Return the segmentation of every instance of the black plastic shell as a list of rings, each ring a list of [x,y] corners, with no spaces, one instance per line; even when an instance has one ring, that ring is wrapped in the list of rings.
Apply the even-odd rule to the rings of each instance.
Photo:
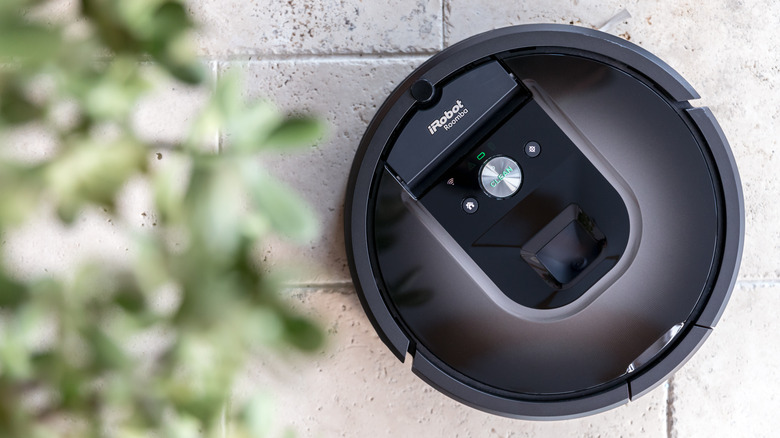
[[[691,85],[663,61],[640,47],[611,35],[579,27],[547,24],[515,26],[492,31],[469,38],[432,57],[405,79],[386,100],[371,122],[357,151],[349,178],[345,208],[345,234],[350,269],[362,304],[380,338],[402,362],[408,352],[413,355],[413,371],[424,380],[453,398],[473,407],[504,416],[528,419],[559,419],[577,417],[607,410],[644,394],[659,384],[682,365],[699,348],[716,324],[726,305],[736,279],[744,239],[744,205],[738,172],[725,136],[709,110],[705,108],[691,108],[688,100],[700,97]],[[555,398],[529,397],[522,399],[464,383],[464,379],[454,375],[417,345],[386,300],[384,286],[379,280],[369,238],[373,215],[371,207],[377,180],[383,169],[380,165],[388,141],[415,102],[408,90],[418,79],[437,84],[463,67],[498,54],[520,53],[540,47],[576,53],[607,63],[649,84],[688,117],[687,122],[710,154],[711,166],[716,170],[721,198],[719,207],[722,241],[708,294],[701,296],[696,312],[697,316],[653,362],[630,376],[621,384]]]

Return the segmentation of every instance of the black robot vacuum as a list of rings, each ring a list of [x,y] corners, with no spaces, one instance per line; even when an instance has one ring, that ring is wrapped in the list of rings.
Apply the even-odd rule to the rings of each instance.
[[[743,243],[744,209],[737,169],[726,139],[709,109],[690,105],[699,95],[678,73],[652,54],[620,38],[589,29],[559,25],[525,25],[495,30],[467,39],[435,55],[404,80],[379,109],[357,150],[347,189],[345,223],[350,268],[362,305],[381,339],[402,362],[409,354],[413,372],[436,389],[463,403],[491,413],[526,419],[563,419],[600,412],[642,396],[670,376],[698,349],[716,325],[734,286]]]

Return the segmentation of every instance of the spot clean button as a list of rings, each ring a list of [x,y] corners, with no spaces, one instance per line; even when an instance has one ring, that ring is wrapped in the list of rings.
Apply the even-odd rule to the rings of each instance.
[[[482,189],[487,195],[497,199],[501,199],[509,197],[515,194],[519,189],[522,183],[522,172],[517,162],[509,157],[499,155],[492,157],[485,162],[481,168],[479,174],[479,182]]]

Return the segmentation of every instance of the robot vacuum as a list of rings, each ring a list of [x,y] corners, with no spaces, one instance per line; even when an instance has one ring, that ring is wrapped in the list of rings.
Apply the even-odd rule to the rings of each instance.
[[[401,361],[411,358],[413,372],[436,389],[465,404],[495,414],[524,419],[562,419],[592,414],[635,400],[665,380],[691,357],[713,330],[733,289],[741,256],[744,228],[744,209],[738,173],[727,140],[709,109],[690,104],[699,95],[678,73],[646,50],[607,33],[565,25],[525,25],[489,31],[453,45],[425,62],[400,84],[381,106],[360,143],[348,183],[345,211],[347,249],[352,276],[363,307],[382,341]]]

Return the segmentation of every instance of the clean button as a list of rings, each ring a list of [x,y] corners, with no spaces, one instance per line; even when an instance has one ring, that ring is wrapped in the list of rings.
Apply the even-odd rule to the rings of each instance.
[[[480,185],[484,192],[490,196],[499,199],[507,198],[515,194],[519,189],[522,183],[522,173],[518,164],[515,160],[505,156],[494,156],[487,160],[480,170],[479,179]]]

